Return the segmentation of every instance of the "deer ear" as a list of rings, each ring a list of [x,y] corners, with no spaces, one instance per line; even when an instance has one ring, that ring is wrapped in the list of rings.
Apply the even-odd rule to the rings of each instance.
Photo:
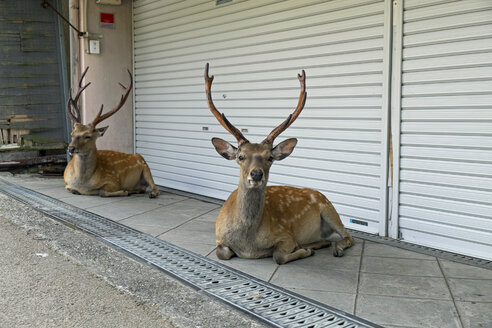
[[[96,130],[98,133],[99,137],[102,137],[108,128],[110,126],[105,126],[107,127],[97,128]]]
[[[281,160],[287,157],[291,154],[295,147],[297,143],[297,139],[295,138],[291,138],[286,140],[285,140],[278,144],[272,151],[272,157],[276,160]]]
[[[224,140],[219,138],[212,138],[212,143],[214,146],[216,150],[220,155],[229,160],[232,160],[236,158],[236,156],[237,148],[231,145],[231,144]]]

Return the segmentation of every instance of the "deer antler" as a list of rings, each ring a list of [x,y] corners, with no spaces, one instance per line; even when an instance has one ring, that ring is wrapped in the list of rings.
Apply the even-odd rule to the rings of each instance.
[[[69,115],[69,116],[74,123],[82,123],[81,120],[81,116],[80,111],[78,107],[78,101],[80,96],[85,89],[91,84],[90,82],[86,84],[86,85],[82,87],[82,81],[86,74],[89,68],[88,66],[84,71],[79,80],[79,87],[74,100],[70,92],[70,97],[67,103],[67,111]]]
[[[298,78],[300,82],[301,86],[301,90],[297,107],[292,114],[290,114],[286,120],[274,129],[271,132],[265,139],[262,143],[266,143],[273,144],[275,138],[288,128],[297,118],[303,109],[305,104],[307,95],[306,88],[305,80],[306,76],[304,70],[302,70],[302,74],[298,74]]]
[[[91,124],[95,127],[98,124],[104,120],[108,118],[117,112],[125,103],[133,86],[133,79],[132,75],[129,70],[128,71],[130,78],[130,84],[128,88],[124,87],[120,82],[119,84],[126,92],[125,94],[121,96],[120,102],[118,104],[114,109],[109,112],[104,114],[105,115],[101,115],[103,110],[103,105],[101,105],[101,108],[96,117]]]
[[[212,113],[223,127],[229,132],[236,138],[238,142],[238,146],[244,143],[248,143],[249,142],[240,131],[229,122],[223,113],[219,113],[214,104],[212,99],[211,92],[211,87],[213,80],[214,76],[209,76],[209,63],[207,63],[205,69],[204,77],[206,82],[205,87],[207,98],[207,102],[210,109]]]

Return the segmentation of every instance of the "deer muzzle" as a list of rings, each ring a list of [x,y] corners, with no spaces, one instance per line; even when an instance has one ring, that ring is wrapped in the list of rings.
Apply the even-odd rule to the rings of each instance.
[[[264,180],[264,174],[262,170],[258,169],[252,169],[250,173],[248,179],[249,184],[254,187],[262,185]]]
[[[67,148],[69,155],[73,155],[74,151],[75,153],[75,148],[74,146],[70,146]]]
[[[261,181],[263,177],[263,172],[260,170],[255,169],[257,170],[252,170],[250,175],[251,175],[252,180],[256,182]]]

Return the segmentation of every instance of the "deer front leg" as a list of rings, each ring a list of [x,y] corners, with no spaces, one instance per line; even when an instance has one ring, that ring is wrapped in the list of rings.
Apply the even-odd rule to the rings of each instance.
[[[147,189],[146,186],[137,186],[139,187],[134,187],[136,188],[127,192],[130,194],[140,194],[145,193],[146,189]]]
[[[80,191],[76,189],[66,187],[66,190],[72,193],[72,194],[79,195],[88,195],[90,196],[95,195],[99,195],[99,190],[92,190],[86,191],[88,190]]]
[[[103,190],[105,189],[100,189],[102,190],[99,190],[99,195],[102,197],[108,197],[123,196],[127,196],[129,195],[128,191],[122,190],[111,192]]]
[[[291,261],[308,257],[314,254],[314,250],[310,248],[300,248],[294,243],[290,241],[281,242],[276,245],[275,246],[273,254],[273,258],[276,263],[280,265]]]
[[[327,240],[323,240],[319,241],[303,245],[301,246],[304,248],[308,248],[316,250],[316,249],[320,249],[325,247],[329,247],[331,245],[331,241]]]
[[[80,192],[74,189],[70,188],[67,186],[66,185],[66,190],[71,193],[73,194],[80,195]]]
[[[222,260],[228,260],[234,256],[236,255],[229,247],[225,246],[224,246],[220,244],[220,245],[217,246],[216,253],[217,257]]]

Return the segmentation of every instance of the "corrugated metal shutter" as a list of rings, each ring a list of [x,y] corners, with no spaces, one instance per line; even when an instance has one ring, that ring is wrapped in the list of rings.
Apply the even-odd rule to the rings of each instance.
[[[64,143],[67,137],[66,120],[62,90],[63,86],[62,75],[66,69],[63,65],[64,60],[61,56],[62,34],[59,30],[57,16],[53,11],[43,9],[37,1],[24,0],[20,1],[0,1],[0,126],[2,130],[0,136],[0,144],[15,143],[19,142],[11,136],[18,136],[22,141],[31,142],[37,145]],[[62,144],[57,148],[65,148]],[[12,140],[7,140],[10,134]],[[54,6],[58,1],[53,1]]]
[[[401,236],[405,240],[479,257],[492,259],[492,2],[484,0],[470,1],[405,1],[403,31],[403,45],[401,117],[401,158],[399,208],[400,216],[399,220]]]
[[[354,226],[370,232],[378,232],[384,200],[380,197],[385,185],[383,174],[382,118],[384,19],[384,1],[365,0],[309,1],[236,0],[219,6],[213,1],[134,1],[134,45],[136,89],[136,151],[144,156],[151,168],[156,182],[160,185],[224,199],[237,187],[239,173],[236,163],[224,161],[215,151],[209,140],[215,136],[236,142],[217,122],[208,110],[205,99],[203,74],[206,61],[211,63],[210,74],[215,75],[213,89],[214,103],[239,129],[247,129],[245,136],[253,142],[259,142],[295,108],[299,93],[297,74],[306,69],[308,98],[306,106],[300,117],[277,141],[296,136],[299,140],[297,148],[289,158],[273,165],[269,184],[285,184],[315,188],[325,193],[338,209],[347,225],[350,218],[367,221],[369,226]]]

